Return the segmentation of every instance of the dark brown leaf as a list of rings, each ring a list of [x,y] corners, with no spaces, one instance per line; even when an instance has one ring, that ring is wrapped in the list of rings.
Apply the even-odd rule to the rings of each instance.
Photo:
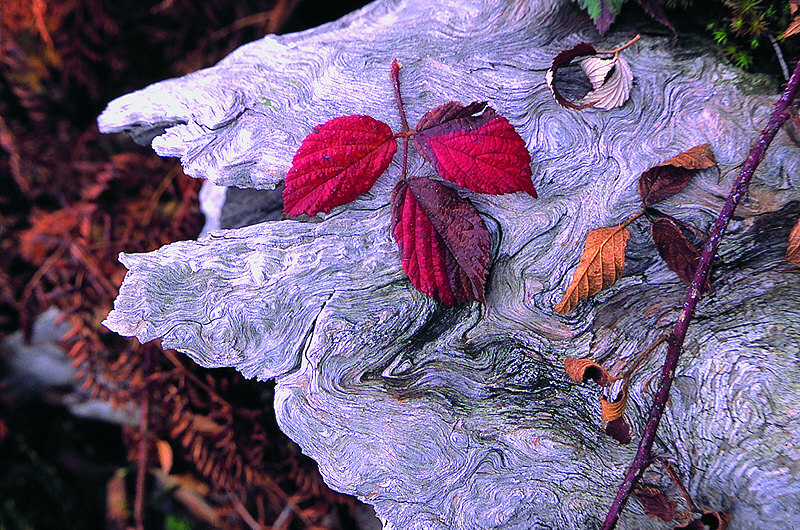
[[[604,430],[607,435],[612,437],[620,443],[625,445],[629,444],[631,440],[630,431],[630,427],[624,416],[618,418],[607,423]]]
[[[488,230],[472,204],[458,196],[452,189],[435,180],[417,177],[399,181],[392,193],[391,204],[393,234],[398,244],[402,266],[412,284],[419,290],[429,296],[437,298],[447,306],[473,300],[484,301],[484,287],[489,261],[490,236]]]
[[[716,162],[709,144],[702,144],[679,154],[660,164],[644,172],[639,178],[638,191],[645,205],[650,206],[683,190],[697,171],[715,166]]]
[[[667,496],[665,492],[658,488],[652,487],[643,487],[634,490],[634,494],[642,505],[646,514],[652,518],[657,518],[665,522],[669,522],[675,519],[676,511],[676,503]]]
[[[617,379],[612,377],[602,366],[586,358],[579,358],[566,357],[564,360],[565,371],[570,379],[578,383],[584,383],[589,380],[593,380],[599,385],[604,387],[608,386]]]
[[[669,217],[661,217],[652,222],[651,231],[657,250],[669,268],[676,273],[684,283],[691,285],[701,256],[701,251],[690,242],[679,227]],[[710,281],[706,280],[704,291],[710,290],[711,286]]]

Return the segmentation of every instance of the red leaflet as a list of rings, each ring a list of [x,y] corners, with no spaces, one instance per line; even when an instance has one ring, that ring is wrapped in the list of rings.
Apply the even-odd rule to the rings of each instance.
[[[397,149],[393,133],[388,125],[369,116],[354,115],[335,118],[317,127],[302,143],[293,159],[292,167],[287,174],[283,191],[284,213],[290,217],[305,213],[309,215],[329,211],[335,207],[352,201],[359,195],[369,190],[389,165]]]
[[[530,156],[523,140],[507,120],[484,102],[474,102],[465,107],[457,102],[450,102],[427,112],[420,120],[416,128],[417,133],[413,138],[417,151],[434,166],[441,177],[476,192],[494,194],[501,194],[523,191],[534,197],[536,192],[531,182]]]
[[[490,240],[489,232],[475,208],[467,201],[459,197],[454,191],[438,181],[424,177],[401,180],[392,192],[391,206],[393,234],[399,246],[401,263],[412,284],[423,293],[437,298],[447,306],[473,300],[484,301],[484,285],[488,269]]]

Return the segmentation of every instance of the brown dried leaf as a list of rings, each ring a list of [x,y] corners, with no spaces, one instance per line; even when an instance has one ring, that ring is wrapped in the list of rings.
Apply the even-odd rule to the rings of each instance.
[[[610,436],[622,444],[627,444],[631,442],[630,427],[624,416],[621,417],[607,423],[604,430],[607,435]]]
[[[684,283],[691,285],[701,256],[701,251],[689,241],[678,226],[668,217],[660,217],[653,222],[651,228],[652,237],[659,253],[669,268],[676,273]],[[709,290],[711,286],[708,278],[704,286],[704,290]]]
[[[783,39],[796,34],[800,32],[800,13],[798,12],[800,9],[800,1],[796,0],[789,0],[790,8],[793,19],[783,34],[781,34],[780,38]]]
[[[625,249],[630,236],[630,231],[621,225],[616,227],[607,227],[591,230],[587,236],[585,248],[571,282],[564,296],[554,310],[561,314],[565,314],[573,310],[579,302],[614,284],[621,276],[624,270],[625,254]]]
[[[716,162],[709,144],[702,144],[685,151],[646,171],[639,177],[638,190],[645,205],[649,206],[682,191],[697,171],[715,166]]]
[[[607,371],[600,365],[588,359],[583,358],[579,359],[578,358],[566,357],[564,360],[564,365],[567,375],[575,382],[580,383],[584,383],[591,379],[601,386],[606,387],[612,384],[617,378],[611,377]]]
[[[786,260],[800,266],[800,219],[799,217],[790,234],[786,255]]]
[[[657,518],[665,522],[669,522],[675,519],[676,511],[676,503],[666,495],[664,491],[658,488],[652,487],[643,487],[634,490],[634,494],[642,505],[646,514],[652,518]]]

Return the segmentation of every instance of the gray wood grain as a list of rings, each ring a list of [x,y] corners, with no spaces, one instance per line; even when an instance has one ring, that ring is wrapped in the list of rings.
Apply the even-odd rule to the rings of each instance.
[[[281,428],[317,461],[329,485],[373,504],[387,528],[592,528],[598,525],[635,450],[602,434],[596,388],[569,383],[561,369],[564,356],[587,356],[620,369],[675,322],[685,288],[658,258],[644,223],[633,225],[625,278],[563,318],[552,310],[569,282],[588,230],[620,222],[640,208],[635,182],[642,171],[694,145],[710,142],[724,172],[741,163],[769,113],[776,92],[700,51],[682,48],[662,38],[645,37],[625,53],[636,79],[631,100],[618,110],[573,112],[556,107],[543,79],[554,54],[583,40],[608,49],[627,41],[632,34],[609,34],[602,40],[571,3],[559,0],[379,1],[341,20],[304,33],[268,37],[242,47],[214,67],[154,85],[112,101],[98,120],[102,131],[131,133],[165,156],[180,156],[187,173],[222,186],[267,190],[281,183],[297,147],[313,126],[339,115],[367,113],[400,129],[388,74],[393,57],[402,62],[401,81],[411,124],[429,108],[448,101],[486,100],[513,123],[529,146],[538,200],[522,194],[470,197],[484,215],[494,240],[486,303],[445,309],[414,290],[404,277],[389,228],[389,193],[400,172],[399,156],[369,194],[316,219],[275,221],[227,230],[220,210],[213,219],[222,228],[197,241],[178,242],[146,254],[121,254],[129,271],[106,326],[144,341],[159,338],[206,366],[234,366],[249,377],[277,378],[275,409]],[[732,529],[787,527],[800,519],[800,425],[799,421],[800,290],[797,269],[782,260],[789,228],[800,212],[800,151],[785,132],[780,132],[729,230],[714,275],[715,290],[699,306],[656,446],[658,453],[674,460],[698,506],[733,513]],[[705,171],[680,196],[666,201],[663,210],[706,230],[719,210],[734,176]],[[663,351],[644,363],[632,382],[628,417],[638,438],[657,379]],[[639,503],[630,501],[619,528],[670,528],[645,516]],[[241,219],[251,219],[256,205],[240,197]],[[419,174],[432,172],[413,154],[409,166]],[[656,467],[646,478],[657,483],[665,477]]]

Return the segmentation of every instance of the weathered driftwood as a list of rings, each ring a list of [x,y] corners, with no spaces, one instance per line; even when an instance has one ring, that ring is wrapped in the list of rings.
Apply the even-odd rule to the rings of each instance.
[[[241,48],[214,67],[157,84],[112,102],[99,119],[101,130],[150,139],[158,154],[180,157],[188,174],[225,186],[266,189],[279,185],[302,138],[317,124],[339,115],[365,113],[400,128],[388,76],[391,59],[399,58],[404,96],[412,124],[428,108],[449,101],[487,100],[513,123],[529,145],[539,200],[523,195],[471,196],[493,233],[493,260],[485,303],[446,309],[415,291],[404,277],[389,227],[389,195],[400,169],[395,162],[370,193],[317,219],[276,221],[211,233],[199,240],[175,243],[154,252],[120,257],[130,270],[106,325],[143,341],[158,338],[206,366],[234,366],[250,377],[277,378],[275,408],[280,426],[316,460],[329,485],[371,503],[389,528],[592,528],[601,521],[636,445],[623,446],[602,433],[595,387],[571,384],[562,373],[563,356],[587,356],[618,368],[673,325],[685,288],[658,257],[643,225],[635,225],[624,279],[564,318],[552,310],[572,276],[588,230],[622,221],[640,208],[635,182],[642,171],[694,145],[710,142],[724,171],[741,163],[769,112],[775,93],[758,89],[754,81],[698,51],[682,49],[662,38],[646,37],[625,52],[637,80],[630,100],[620,110],[570,112],[556,106],[544,83],[544,72],[557,52],[585,40],[607,49],[626,41],[631,34],[611,34],[602,40],[570,3],[556,0],[427,2],[382,0],[341,20],[307,32],[263,39]],[[779,134],[724,242],[714,276],[715,289],[702,303],[689,335],[656,450],[675,462],[698,506],[733,513],[732,529],[778,527],[800,520],[800,367],[800,289],[795,268],[781,260],[789,227],[799,212],[800,152],[785,131]],[[719,210],[732,177],[706,171],[663,209],[705,229]],[[644,363],[632,383],[628,418],[640,433],[661,361],[660,354]],[[647,517],[635,500],[626,507],[620,528],[669,528]],[[212,220],[223,227],[241,223],[217,211]],[[412,157],[412,171],[431,171]]]

